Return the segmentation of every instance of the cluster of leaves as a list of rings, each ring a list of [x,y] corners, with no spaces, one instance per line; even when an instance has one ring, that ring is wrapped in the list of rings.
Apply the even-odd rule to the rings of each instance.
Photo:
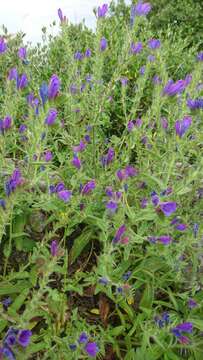
[[[202,230],[202,215],[203,195],[202,172],[203,115],[202,52],[197,57],[196,46],[188,48],[188,40],[174,36],[170,45],[171,35],[153,39],[152,27],[147,18],[151,5],[142,4],[126,13],[122,1],[116,8],[103,6],[97,14],[97,28],[94,34],[82,24],[73,27],[59,10],[61,31],[59,35],[35,47],[23,46],[21,36],[11,39],[6,34],[0,38],[0,255],[0,315],[0,357],[12,359],[84,359],[94,357],[106,359],[151,360],[201,359],[203,350]]]

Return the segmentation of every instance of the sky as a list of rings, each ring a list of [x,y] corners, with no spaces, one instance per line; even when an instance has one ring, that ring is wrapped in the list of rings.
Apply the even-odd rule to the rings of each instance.
[[[95,17],[93,13],[93,8],[104,3],[110,3],[110,0],[45,0],[0,0],[0,33],[3,23],[8,29],[9,33],[15,33],[21,30],[27,34],[25,40],[35,43],[41,40],[41,30],[43,26],[47,26],[50,33],[55,34],[57,31],[58,27],[49,28],[49,24],[56,20],[59,24],[57,13],[57,9],[60,8],[70,21],[76,23],[85,18],[85,21],[88,26],[94,28],[95,21]]]

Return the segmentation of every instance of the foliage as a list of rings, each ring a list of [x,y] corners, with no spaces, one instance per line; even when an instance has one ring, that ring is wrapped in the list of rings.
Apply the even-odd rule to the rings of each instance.
[[[184,40],[168,30],[154,43],[153,23],[148,22],[148,16],[136,16],[131,24],[129,10],[121,0],[116,8],[113,3],[108,13],[98,18],[96,32],[92,32],[83,25],[73,26],[60,14],[60,35],[51,38],[43,28],[43,42],[35,47],[23,44],[23,33],[11,39],[6,33],[7,48],[2,37],[0,44],[0,235],[0,280],[0,332],[2,341],[0,345],[0,359],[83,359],[168,360],[177,359],[200,360],[203,349],[202,272],[202,215],[203,195],[202,172],[203,111],[202,54],[197,55],[197,44],[190,46],[190,36]]]

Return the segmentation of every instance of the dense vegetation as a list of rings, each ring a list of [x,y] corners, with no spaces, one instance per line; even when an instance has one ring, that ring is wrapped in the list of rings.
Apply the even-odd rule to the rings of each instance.
[[[140,2],[129,7],[121,0],[116,4],[102,5],[94,11],[97,18],[96,32],[90,30],[83,24],[72,26],[59,8],[60,33],[55,37],[47,36],[47,29],[43,28],[43,42],[34,47],[23,43],[23,33],[11,38],[5,27],[0,39],[0,282],[0,360],[67,359],[73,360],[95,358],[109,360],[202,360],[203,346],[203,228],[202,224],[203,194],[203,159],[202,155],[203,137],[203,63],[201,17],[202,1],[153,1],[152,4]]]

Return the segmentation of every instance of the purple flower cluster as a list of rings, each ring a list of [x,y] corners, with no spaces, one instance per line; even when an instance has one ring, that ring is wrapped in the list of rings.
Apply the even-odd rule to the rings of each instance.
[[[139,1],[135,6],[134,4],[131,8],[130,17],[130,25],[133,26],[135,19],[136,16],[145,16],[150,12],[152,7],[150,3],[144,3],[141,1]]]
[[[45,120],[45,124],[49,126],[50,126],[54,125],[58,114],[57,110],[55,108],[51,108],[49,111],[47,116]]]
[[[22,185],[23,181],[23,179],[21,175],[21,173],[19,169],[15,169],[12,174],[10,178],[6,181],[5,186],[5,192],[8,197],[15,191],[18,186]]]
[[[101,157],[101,162],[103,167],[104,165],[104,167],[109,165],[109,164],[113,162],[115,156],[115,152],[113,148],[111,146],[108,150],[108,151],[106,155]]]
[[[175,327],[171,329],[172,333],[177,337],[180,342],[180,343],[184,344],[188,344],[189,343],[189,339],[188,337],[184,335],[184,333],[191,334],[193,330],[193,324],[190,322],[185,322],[180,324],[179,324]]]
[[[96,357],[99,351],[99,348],[96,342],[90,340],[89,337],[86,332],[82,332],[79,337],[77,341],[78,342],[77,346],[76,344],[70,344],[69,347],[72,351],[75,351],[77,349],[78,345],[79,343],[79,345],[86,354],[90,357]]]
[[[136,43],[133,42],[131,43],[130,52],[135,55],[140,53],[143,49],[143,46],[141,42],[138,42]]]
[[[65,203],[69,202],[70,199],[72,195],[72,191],[66,189],[64,184],[65,183],[61,182],[56,185],[57,186],[51,185],[49,189],[50,193],[56,193],[59,199],[63,201]]]
[[[1,360],[1,355],[5,356],[7,359],[11,360],[15,360],[16,358],[13,351],[13,348],[17,348],[18,345],[23,348],[26,348],[29,344],[31,339],[32,333],[31,331],[26,329],[20,330],[12,328],[10,328],[4,338],[3,342],[3,346],[0,350],[0,358]]]
[[[98,7],[98,11],[97,15],[98,13],[98,18],[104,18],[106,15],[108,11],[108,4],[103,4],[103,5]]]
[[[166,312],[165,312],[161,315],[163,316],[155,316],[154,320],[157,325],[159,328],[163,328],[164,326],[168,325],[170,321],[170,317],[168,313]]]
[[[124,235],[126,231],[127,230],[125,225],[124,224],[120,226],[116,232],[116,233],[112,241],[112,242],[114,245],[118,243],[125,244],[127,244],[129,241],[129,237],[125,236]]]
[[[139,118],[135,120],[130,120],[127,125],[128,131],[130,132],[136,127],[138,128],[142,126],[142,119]]]
[[[61,22],[61,24],[66,22],[67,20],[66,16],[64,16],[62,11],[60,7],[58,10],[58,16]]]
[[[198,98],[200,99],[193,99],[195,100],[189,99],[187,101],[187,106],[192,110],[203,109],[203,98]]]
[[[192,76],[188,74],[184,80],[179,80],[175,82],[171,79],[168,82],[165,86],[163,90],[163,94],[165,95],[172,96],[182,93],[185,89],[190,83],[192,79]]]
[[[177,120],[175,123],[175,127],[176,135],[180,137],[181,139],[191,125],[192,123],[192,118],[190,116],[186,116],[182,119],[184,120]]]
[[[51,77],[48,88],[48,98],[50,99],[54,99],[58,96],[60,88],[60,81],[57,75],[53,74]]]
[[[13,69],[10,69],[8,77],[8,80],[13,81],[11,80],[15,80],[17,89],[20,90],[24,89],[28,84],[28,79],[26,74],[24,73],[21,75],[19,75],[17,69],[15,68],[11,68]]]
[[[4,134],[4,132],[11,128],[12,124],[12,118],[10,116],[6,116],[4,119],[0,119],[0,135],[1,133]]]
[[[138,169],[137,169],[134,167],[130,165],[128,165],[124,168],[126,169],[119,169],[116,174],[118,179],[121,181],[128,179],[129,177],[133,177],[138,175]]]
[[[6,52],[7,50],[7,45],[3,37],[0,37],[0,54],[2,54]]]
[[[82,195],[87,195],[91,193],[95,188],[96,187],[96,183],[95,180],[91,180],[89,181],[82,187],[81,192]]]
[[[21,47],[18,51],[18,56],[21,60],[25,60],[27,56],[27,52],[25,47]]]
[[[172,242],[173,238],[172,240],[171,236],[167,235],[163,235],[161,236],[152,236],[148,237],[149,242],[153,244],[157,243],[158,242],[159,242],[164,245],[168,245]]]

